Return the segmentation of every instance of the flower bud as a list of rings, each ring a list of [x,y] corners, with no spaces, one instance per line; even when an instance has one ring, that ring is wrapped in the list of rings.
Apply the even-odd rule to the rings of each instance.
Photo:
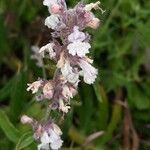
[[[59,14],[60,12],[61,6],[57,4],[54,4],[49,7],[49,12],[53,14]]]
[[[89,27],[94,28],[92,29],[97,29],[100,23],[100,20],[98,18],[94,18],[86,25]]]
[[[26,115],[23,115],[21,118],[21,122],[24,124],[31,124],[33,121],[34,120]]]
[[[48,84],[47,82],[43,88],[43,93],[45,98],[51,99],[53,96],[53,87],[51,83],[52,82],[48,82]]]

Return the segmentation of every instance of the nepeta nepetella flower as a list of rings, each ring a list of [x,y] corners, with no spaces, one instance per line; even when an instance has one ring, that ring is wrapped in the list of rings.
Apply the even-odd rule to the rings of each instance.
[[[73,30],[73,34],[72,32],[68,37],[68,41],[71,43],[67,46],[67,50],[68,49],[70,54],[74,56],[76,55],[80,57],[82,57],[86,55],[88,52],[89,54],[89,49],[91,48],[90,44],[88,42],[84,42],[84,41],[86,38],[86,34],[82,32],[79,31],[79,27],[77,26],[75,26]]]
[[[62,131],[60,129],[56,124],[53,123],[49,125],[50,126],[46,128],[46,127],[44,128],[43,126],[43,134],[42,132],[40,139],[41,143],[42,144],[38,145],[38,150],[44,149],[45,150],[49,150],[50,148],[54,150],[55,150],[59,149],[62,145],[63,141],[62,141],[60,136],[62,135]]]
[[[92,65],[93,61],[87,55],[90,51],[91,47],[90,40],[90,35],[86,32],[84,30],[89,27],[95,29],[99,27],[100,21],[98,18],[96,18],[92,11],[94,8],[95,10],[99,9],[104,12],[99,6],[100,2],[92,3],[87,5],[82,2],[78,3],[74,8],[67,8],[65,0],[44,0],[43,5],[47,6],[50,14],[45,20],[45,25],[52,30],[51,35],[51,41],[46,45],[40,48],[36,46],[32,47],[34,53],[31,58],[37,60],[37,65],[44,68],[44,63],[43,59],[49,59],[53,60],[56,64],[56,70],[52,79],[40,79],[32,83],[28,84],[27,91],[32,91],[32,93],[36,95],[37,102],[41,102],[45,100],[48,102],[48,114],[50,110],[60,112],[63,117],[65,113],[68,113],[71,108],[70,104],[71,100],[77,93],[78,85],[82,77],[84,82],[88,84],[92,84],[94,83],[98,73],[98,70]],[[22,123],[26,123],[32,125],[34,133],[34,138],[39,142],[38,149],[41,150],[57,150],[61,148],[63,142],[61,138],[62,133],[59,127],[53,122],[52,115],[49,119],[50,114],[46,115],[46,119],[39,122],[29,117],[24,115],[21,119]]]

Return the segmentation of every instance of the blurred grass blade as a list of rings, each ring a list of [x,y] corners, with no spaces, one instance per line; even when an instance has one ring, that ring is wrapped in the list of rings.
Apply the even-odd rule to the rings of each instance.
[[[100,84],[96,82],[93,86],[94,88],[95,94],[97,98],[99,103],[98,104],[99,108],[98,106],[98,111],[96,112],[97,114],[97,119],[99,123],[98,126],[99,129],[102,130],[106,129],[109,115],[109,108],[108,101],[105,90],[104,89]]]
[[[4,111],[0,110],[0,127],[3,131],[9,140],[15,143],[17,143],[18,139],[19,141],[20,133],[19,132],[13,125],[10,121],[8,117],[7,116]]]
[[[11,120],[14,122],[16,122],[17,121],[20,114],[24,106],[25,101],[26,97],[26,82],[27,84],[26,77],[26,73],[24,72],[21,72],[17,73],[17,74],[14,79],[13,84],[11,91],[11,96],[10,111]]]
[[[110,122],[104,135],[102,139],[101,140],[101,144],[104,144],[110,141],[112,137],[114,130],[118,129],[117,128],[117,126],[121,119],[122,106],[119,104],[115,103],[112,110],[112,114]]]
[[[24,134],[23,134],[19,140],[16,146],[15,150],[20,150],[25,148],[32,144],[34,141],[33,136],[31,132],[29,132]]]
[[[4,87],[0,89],[0,101],[4,101],[5,98],[9,96],[11,91],[10,87],[11,87],[13,82],[13,78],[11,78],[4,86]]]
[[[100,86],[97,82],[93,85],[96,96],[100,103],[101,102],[103,101],[102,98],[100,91]]]
[[[95,96],[94,95],[94,91],[92,87],[93,86],[89,86],[84,83],[83,83],[80,89],[80,93],[82,101],[82,105],[79,109],[78,107],[78,113],[80,113],[80,115],[79,116],[81,129],[83,129],[85,133],[88,131],[92,130],[91,123],[92,115],[95,113],[93,108]],[[89,91],[91,92],[86,92]]]

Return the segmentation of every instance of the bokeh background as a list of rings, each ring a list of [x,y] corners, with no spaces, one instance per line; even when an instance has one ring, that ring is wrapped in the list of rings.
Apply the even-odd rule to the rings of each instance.
[[[98,11],[96,15],[101,19],[101,26],[96,30],[88,29],[92,36],[92,49],[91,54],[95,61],[95,65],[99,70],[99,75],[97,80],[92,87],[81,82],[79,88],[79,93],[72,101],[72,105],[73,109],[65,117],[64,123],[60,125],[63,131],[64,146],[63,150],[82,150],[80,149],[90,150],[150,150],[150,23],[149,19],[150,15],[150,0],[102,0],[102,6],[107,12],[103,15]],[[26,91],[27,83],[34,81],[39,77],[43,77],[42,69],[36,66],[36,62],[31,59],[31,46],[36,45],[41,46],[49,42],[50,38],[50,31],[44,25],[44,20],[48,14],[47,8],[42,5],[42,0],[0,0],[0,150],[36,150],[36,144],[33,140],[31,127],[20,124],[20,115],[25,114],[30,115],[37,119],[41,119],[45,112],[45,103],[37,103],[32,95]],[[52,78],[55,66],[51,61],[46,68],[47,77]],[[74,0],[67,0],[68,5],[72,6],[79,1]],[[87,2],[95,2],[91,0],[84,0]],[[101,136],[102,130],[104,132]]]

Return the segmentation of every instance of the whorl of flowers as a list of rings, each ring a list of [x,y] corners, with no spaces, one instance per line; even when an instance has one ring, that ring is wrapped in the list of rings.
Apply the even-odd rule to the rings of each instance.
[[[83,77],[84,82],[88,84],[93,84],[97,76],[98,70],[92,66],[93,61],[86,55],[89,53],[91,46],[89,42],[90,40],[90,35],[83,30],[88,27],[95,29],[99,26],[100,20],[93,15],[92,10],[100,9],[103,14],[103,10],[99,6],[100,2],[93,3],[86,5],[81,2],[77,4],[74,8],[70,8],[68,9],[64,0],[44,0],[43,5],[47,6],[50,14],[45,20],[45,25],[52,30],[51,36],[52,38],[51,42],[39,49],[38,47],[31,47],[34,53],[31,58],[37,60],[37,64],[40,68],[44,65],[43,58],[47,58],[53,60],[56,64],[57,68],[54,75],[53,79],[49,80],[44,79],[40,79],[28,85],[27,91],[32,91],[33,94],[36,94],[37,101],[47,100],[49,103],[48,109],[62,113],[67,113],[70,109],[70,99],[74,97],[77,93],[78,84],[82,78],[79,77]],[[21,119],[22,123],[26,123],[32,125],[34,133],[34,138],[40,142],[41,144],[38,145],[38,150],[42,149],[47,150],[51,149],[56,150],[61,147],[63,142],[60,137],[62,133],[60,129],[53,121],[53,120],[48,117],[45,119],[47,120],[40,123],[33,119],[25,115]]]

